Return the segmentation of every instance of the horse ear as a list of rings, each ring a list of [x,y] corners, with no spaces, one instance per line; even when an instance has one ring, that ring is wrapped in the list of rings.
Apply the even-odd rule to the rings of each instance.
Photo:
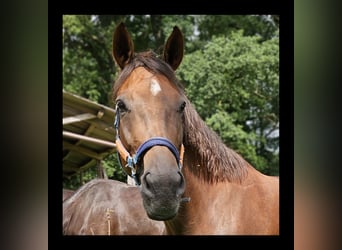
[[[134,52],[134,45],[132,40],[124,24],[122,22],[116,27],[115,31],[113,35],[112,50],[112,54],[115,61],[120,67],[122,69],[130,62],[133,56]]]
[[[173,70],[177,69],[181,62],[183,57],[184,43],[183,35],[179,28],[175,26],[172,33],[168,39],[165,45],[164,52],[164,60],[171,66]]]

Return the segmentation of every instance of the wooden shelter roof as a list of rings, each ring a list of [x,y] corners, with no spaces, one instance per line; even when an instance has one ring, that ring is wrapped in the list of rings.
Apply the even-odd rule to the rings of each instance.
[[[115,110],[82,97],[70,93],[63,90],[63,176],[68,178],[96,165],[100,161],[110,154],[116,152],[115,137],[115,129],[113,124],[115,117]]]

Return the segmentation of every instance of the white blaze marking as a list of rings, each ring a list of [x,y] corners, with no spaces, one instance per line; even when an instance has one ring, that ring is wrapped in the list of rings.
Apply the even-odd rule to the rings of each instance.
[[[161,90],[161,88],[157,80],[153,79],[152,78],[150,85],[150,90],[153,96],[156,96]]]

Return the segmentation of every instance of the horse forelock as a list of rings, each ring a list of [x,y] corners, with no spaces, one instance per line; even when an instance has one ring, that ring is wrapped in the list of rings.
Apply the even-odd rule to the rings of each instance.
[[[154,74],[160,74],[166,77],[170,82],[176,86],[178,90],[182,93],[184,92],[184,88],[182,84],[178,81],[172,68],[163,60],[159,58],[157,54],[152,51],[148,51],[144,52],[136,53],[131,62],[124,67],[121,71],[116,81],[113,86],[113,90],[112,95],[114,101],[118,91],[125,81],[130,75],[135,68],[139,67],[143,67],[150,72]]]
[[[184,126],[184,135],[185,157],[188,157],[188,161],[192,162],[188,167],[191,172],[209,182],[215,182],[227,180],[233,182],[241,182],[247,175],[247,168],[249,165],[239,154],[225,145],[217,134],[209,128],[201,118],[188,99],[187,100],[187,104],[185,109]]]

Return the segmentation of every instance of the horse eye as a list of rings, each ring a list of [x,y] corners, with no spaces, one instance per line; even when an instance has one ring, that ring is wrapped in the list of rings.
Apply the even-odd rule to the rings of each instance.
[[[178,110],[179,113],[180,111],[180,113],[184,111],[186,104],[185,100],[180,106]]]
[[[120,100],[119,99],[116,103],[116,109],[121,113],[126,112],[128,110],[124,102]]]

